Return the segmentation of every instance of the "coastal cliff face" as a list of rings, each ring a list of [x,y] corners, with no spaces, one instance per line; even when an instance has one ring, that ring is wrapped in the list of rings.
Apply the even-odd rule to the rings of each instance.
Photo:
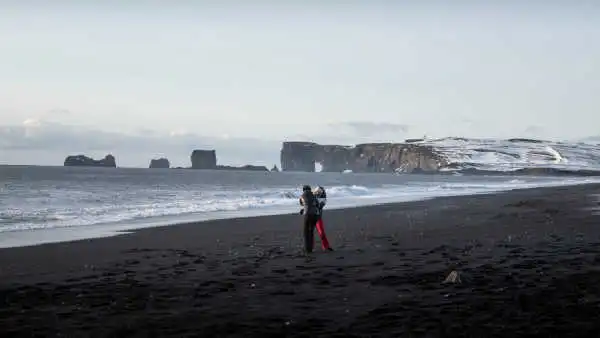
[[[103,159],[99,160],[95,160],[91,158],[84,155],[75,155],[67,156],[64,161],[64,166],[82,166],[105,167],[111,167],[116,168],[116,160],[114,156],[108,153]]]
[[[318,144],[309,142],[283,142],[282,148],[280,153],[281,171],[291,171],[314,172],[315,166],[315,161],[317,148],[321,147]]]
[[[166,169],[170,168],[170,163],[168,159],[164,158],[161,158],[157,159],[152,159],[150,163],[149,168],[155,168]]]
[[[217,165],[216,150],[197,150],[193,150],[193,151],[190,157],[192,166],[191,169],[217,169]]]
[[[435,172],[447,164],[446,160],[431,147],[429,146],[406,143],[378,143],[360,144],[355,146],[329,145],[324,145],[308,142],[284,142],[281,151],[281,166],[283,171],[294,171],[315,172],[315,162],[320,163],[323,172],[341,172],[345,170],[351,170],[355,172]]]

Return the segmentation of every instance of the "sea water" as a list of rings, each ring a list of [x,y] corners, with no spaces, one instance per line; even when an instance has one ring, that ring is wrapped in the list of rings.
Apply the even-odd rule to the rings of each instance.
[[[595,178],[566,177],[425,175],[362,174],[354,173],[310,173],[192,170],[188,169],[152,169],[10,166],[0,166],[0,247],[27,245],[112,235],[137,228],[213,219],[290,213],[299,211],[298,199],[303,184],[321,185],[326,188],[328,196],[328,209],[427,199],[439,196],[466,195],[532,187],[567,185],[598,182]]]

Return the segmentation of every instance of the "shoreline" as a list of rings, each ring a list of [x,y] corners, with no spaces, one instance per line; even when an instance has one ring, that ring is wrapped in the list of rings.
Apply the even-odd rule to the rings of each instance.
[[[585,208],[598,207],[599,184],[523,189],[473,196],[442,197],[429,200],[325,211],[326,230],[335,252],[321,252],[318,239],[311,260],[301,255],[300,215],[283,215],[219,220],[143,229],[121,236],[0,250],[0,332],[7,336],[145,336],[180,337],[189,335],[246,337],[322,335],[358,337],[377,333],[383,336],[503,336],[574,337],[593,336],[600,331],[596,316],[600,300],[599,270],[600,254],[600,217]],[[458,271],[462,283],[443,283],[450,271]]]
[[[202,223],[217,220],[243,219],[256,217],[284,215],[295,215],[298,207],[294,205],[278,205],[262,208],[237,210],[233,211],[222,211],[161,216],[139,219],[134,219],[77,226],[70,226],[42,229],[15,231],[8,231],[0,234],[0,249],[6,249],[95,239],[108,238],[124,235],[148,228],[167,227],[191,223]],[[547,183],[526,183],[524,187],[513,187],[493,188],[483,191],[447,191],[436,195],[419,192],[420,196],[410,196],[379,197],[372,200],[367,199],[357,200],[350,199],[337,205],[332,203],[328,205],[327,210],[331,211],[400,203],[409,203],[430,200],[440,198],[446,198],[495,194],[519,190],[600,184],[599,182],[572,182],[556,181]]]

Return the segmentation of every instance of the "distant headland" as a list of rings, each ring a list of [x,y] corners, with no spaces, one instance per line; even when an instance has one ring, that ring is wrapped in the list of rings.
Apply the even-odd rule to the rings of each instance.
[[[437,139],[409,139],[399,143],[368,143],[353,145],[322,145],[314,142],[292,141],[283,142],[280,152],[280,168],[276,164],[270,170],[265,166],[252,165],[232,166],[218,164],[216,149],[194,149],[190,156],[191,166],[184,168],[178,167],[173,169],[267,171],[324,172],[385,173],[421,174],[514,175],[554,176],[558,175],[579,176],[600,176],[600,146],[539,140],[522,138],[501,139],[473,139],[457,137]],[[96,160],[83,155],[68,156],[64,161],[65,166],[117,167],[115,156],[109,154],[104,159]],[[150,160],[149,168],[172,168],[168,158],[159,158]]]

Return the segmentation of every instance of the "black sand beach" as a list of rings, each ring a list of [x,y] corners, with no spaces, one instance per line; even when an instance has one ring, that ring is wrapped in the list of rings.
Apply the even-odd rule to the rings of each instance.
[[[301,255],[301,216],[290,215],[216,221],[141,230],[132,234],[109,238],[0,250],[0,335],[4,337],[245,337],[319,336],[494,337],[600,337],[600,217],[584,209],[599,204],[590,194],[600,193],[600,185],[522,190],[492,195],[444,198],[427,201],[332,211],[325,211],[326,228],[335,252],[321,252],[319,243],[311,261]],[[452,270],[457,271],[462,283],[442,283]]]

